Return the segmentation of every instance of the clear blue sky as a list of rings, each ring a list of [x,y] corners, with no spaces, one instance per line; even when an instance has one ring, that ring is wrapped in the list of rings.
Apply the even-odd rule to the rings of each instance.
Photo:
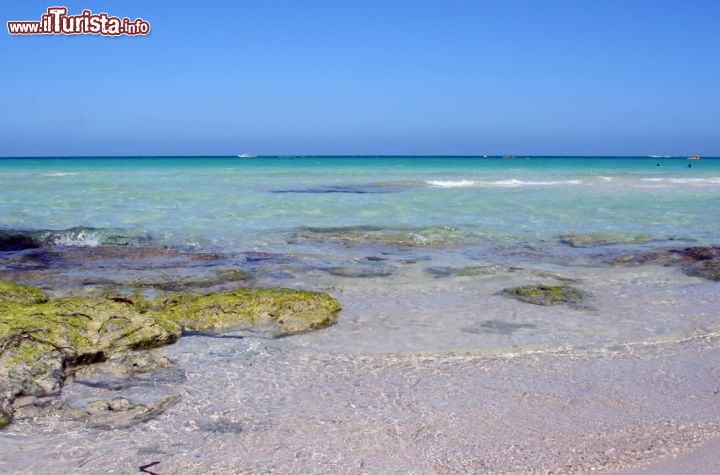
[[[0,156],[58,155],[333,154],[625,154],[720,155],[720,0],[567,0],[423,1],[363,0],[145,1],[26,1],[2,3],[0,45]],[[38,20],[48,7],[57,4],[67,6],[71,15],[86,10],[149,20],[153,30],[148,37],[52,36],[10,36],[4,24],[9,20]]]

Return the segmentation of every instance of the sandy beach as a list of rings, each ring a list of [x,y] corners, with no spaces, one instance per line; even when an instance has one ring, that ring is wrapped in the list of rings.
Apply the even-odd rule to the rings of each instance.
[[[718,464],[704,444],[715,444],[720,427],[718,359],[720,355],[719,336],[709,334],[679,342],[624,346],[600,351],[551,351],[498,357],[467,354],[386,355],[317,354],[295,347],[290,338],[281,340],[187,337],[165,351],[185,377],[150,383],[128,382],[110,391],[76,383],[67,387],[62,396],[67,401],[129,391],[151,383],[154,392],[174,391],[181,395],[179,402],[156,419],[127,429],[109,431],[93,429],[52,414],[33,420],[20,419],[0,433],[2,470],[8,473],[135,473],[141,465],[159,461],[152,469],[158,473],[656,473],[672,473],[680,465],[701,473],[715,473]]]

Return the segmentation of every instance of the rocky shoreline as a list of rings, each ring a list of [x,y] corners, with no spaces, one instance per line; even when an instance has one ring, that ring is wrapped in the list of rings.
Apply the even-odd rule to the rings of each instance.
[[[149,301],[141,291],[126,295],[111,292],[98,297],[68,297],[50,300],[41,289],[0,280],[0,426],[11,423],[14,402],[19,399],[22,406],[34,404],[35,398],[58,394],[68,373],[83,373],[82,367],[94,363],[102,363],[115,374],[132,373],[154,370],[167,365],[153,356],[138,357],[131,352],[151,349],[174,343],[184,332],[252,328],[277,337],[321,328],[335,323],[341,305],[326,293],[285,289],[242,288],[227,292],[204,295],[177,292],[160,295]],[[116,414],[124,412],[132,420],[143,420],[149,415],[157,414],[174,400],[171,396],[155,403],[153,407],[135,405],[124,398],[90,403],[87,414],[71,410],[73,418],[109,413]],[[122,426],[117,422],[108,426]]]

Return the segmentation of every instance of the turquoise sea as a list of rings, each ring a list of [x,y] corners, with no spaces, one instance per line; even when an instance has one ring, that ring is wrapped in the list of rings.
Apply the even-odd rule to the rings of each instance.
[[[569,233],[644,233],[658,239],[683,238],[709,243],[720,234],[720,222],[710,218],[720,203],[720,159],[704,158],[696,162],[682,158],[558,157],[517,157],[513,159],[472,157],[206,157],[136,158],[0,158],[0,230],[59,230],[76,227],[119,228],[144,234],[157,244],[208,249],[239,250],[268,247],[285,248],[284,235],[300,227],[376,226],[382,228],[418,230],[419,241],[435,227],[452,229],[453,236],[487,241],[546,245]],[[96,236],[91,233],[75,244],[92,244]]]
[[[206,288],[231,284],[215,277],[237,268],[252,275],[252,284],[324,289],[339,297],[345,308],[338,325],[321,336],[306,337],[308,345],[366,348],[370,351],[409,351],[435,349],[531,347],[535,345],[602,345],[689,333],[719,324],[716,282],[685,274],[674,265],[618,266],[618,259],[644,252],[717,244],[720,233],[720,158],[652,157],[216,157],[0,158],[0,234],[25,233],[55,254],[41,258],[32,249],[1,252],[1,275],[64,293],[88,292],[104,284],[150,286],[166,281],[205,279]],[[545,308],[502,297],[502,290],[513,285],[571,282],[592,297],[584,308]],[[79,249],[105,249],[105,245],[173,250],[183,254],[110,259],[72,254]],[[187,256],[214,253],[211,262]]]

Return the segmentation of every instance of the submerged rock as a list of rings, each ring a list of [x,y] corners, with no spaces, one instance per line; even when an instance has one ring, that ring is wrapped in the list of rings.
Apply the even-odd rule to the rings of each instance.
[[[117,429],[126,428],[150,420],[163,412],[178,401],[179,395],[167,395],[154,401],[142,404],[123,397],[117,397],[109,399],[102,399],[89,402],[84,408],[75,408],[71,406],[66,406],[63,411],[74,420],[83,421],[90,426],[101,429]]]
[[[462,241],[465,236],[459,228],[448,226],[435,226],[415,228],[385,228],[374,226],[349,226],[347,227],[300,227],[291,237],[289,242],[304,241],[312,241],[345,244],[380,244],[407,247],[441,247],[455,245]]]
[[[641,233],[576,233],[574,234],[566,234],[559,237],[561,243],[568,244],[573,247],[587,247],[618,244],[642,244],[652,241],[652,236]]]
[[[126,299],[88,298],[64,298],[42,303],[19,303],[15,301],[0,302],[0,406],[7,407],[18,395],[42,396],[58,392],[66,376],[65,370],[68,365],[85,364],[104,360],[111,354],[130,350],[156,347],[174,342],[181,334],[181,326],[159,313],[141,313]],[[41,293],[38,288],[31,295]]]
[[[285,335],[324,327],[334,323],[341,305],[326,293],[283,289],[243,288],[228,292],[201,296],[178,293],[167,294],[150,302],[145,302],[142,291],[130,296],[108,294],[102,297],[68,297],[49,301],[41,289],[0,281],[0,427],[10,422],[12,415],[11,403],[19,396],[44,396],[59,392],[69,370],[81,378],[92,379],[94,374],[110,374],[116,377],[122,377],[167,366],[168,361],[148,353],[137,353],[131,350],[150,349],[175,342],[184,330],[216,330],[240,326],[268,326],[276,335]],[[93,425],[114,428],[144,420],[168,406],[163,401],[157,408],[135,405],[126,409],[108,406],[106,410],[125,413],[121,416],[79,415]],[[77,370],[75,366],[106,361],[97,371]]]
[[[512,288],[504,289],[503,293],[508,296],[529,303],[544,306],[562,304],[570,304],[575,306],[580,304],[584,301],[585,297],[584,293],[572,287],[565,285],[527,285]]]
[[[460,329],[464,332],[474,334],[495,334],[509,336],[521,329],[534,329],[538,327],[534,324],[516,323],[512,323],[499,320],[487,320],[480,323],[466,326]]]
[[[621,256],[612,262],[617,265],[630,265],[657,264],[667,266],[675,266],[681,268],[687,275],[699,277],[714,281],[720,281],[720,246],[697,246],[681,249],[675,249],[645,252],[641,253]]]
[[[0,252],[17,251],[40,248],[43,244],[31,236],[20,234],[8,233],[10,234],[0,234]]]
[[[59,230],[40,230],[7,232],[0,234],[0,251],[14,251],[44,247],[65,246],[96,246],[100,245],[113,246],[125,246],[149,241],[150,237],[145,231],[128,229],[110,228],[74,227],[69,229]]]
[[[498,265],[478,265],[474,266],[467,266],[458,268],[441,266],[442,267],[430,267],[425,269],[425,272],[435,277],[440,277],[459,276],[464,277],[493,276],[511,273],[522,270],[522,269],[518,267]]]
[[[392,271],[386,268],[349,267],[336,266],[323,269],[328,273],[335,276],[355,278],[387,277],[391,275]]]
[[[164,314],[181,325],[184,329],[195,331],[218,330],[236,327],[266,326],[270,328],[275,335],[286,335],[326,327],[336,322],[336,315],[341,308],[337,300],[327,294],[320,292],[285,289],[241,288],[229,292],[213,294],[198,297],[184,294],[178,294],[162,297],[154,302],[156,306],[159,301],[164,310]]]
[[[238,282],[251,280],[252,276],[247,272],[240,269],[219,269],[214,272],[214,275],[208,276],[190,276],[182,278],[161,278],[149,280],[137,279],[139,280],[117,281],[111,282],[117,286],[129,288],[140,288],[155,289],[165,291],[189,291],[203,289],[208,289],[213,287]]]

